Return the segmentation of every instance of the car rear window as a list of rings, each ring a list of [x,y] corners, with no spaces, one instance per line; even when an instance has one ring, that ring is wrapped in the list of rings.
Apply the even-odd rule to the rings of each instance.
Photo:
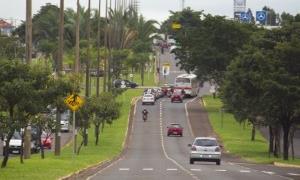
[[[178,124],[172,124],[171,127],[174,128],[180,128],[180,125]]]
[[[152,97],[154,96],[150,94],[146,94],[146,95],[143,96],[145,97]]]
[[[208,139],[197,139],[195,143],[193,143],[197,146],[217,146],[217,141],[216,140]]]

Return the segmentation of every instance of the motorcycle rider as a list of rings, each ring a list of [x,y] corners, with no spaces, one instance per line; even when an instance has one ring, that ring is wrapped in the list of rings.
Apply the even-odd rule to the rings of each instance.
[[[142,112],[143,116],[143,120],[146,121],[148,113],[149,112],[145,109],[144,108]]]

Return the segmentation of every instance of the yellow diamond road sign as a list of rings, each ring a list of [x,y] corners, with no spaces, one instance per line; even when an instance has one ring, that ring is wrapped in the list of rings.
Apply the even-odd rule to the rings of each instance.
[[[173,23],[172,24],[172,29],[176,29],[174,30],[178,29],[181,29],[182,25],[179,23],[175,22]]]
[[[72,94],[68,96],[64,101],[67,106],[73,111],[77,111],[83,104],[84,103],[83,99],[78,95],[76,94]]]

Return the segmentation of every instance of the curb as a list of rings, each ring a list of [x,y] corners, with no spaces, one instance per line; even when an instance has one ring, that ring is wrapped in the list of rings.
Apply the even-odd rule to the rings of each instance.
[[[121,159],[126,153],[130,139],[130,135],[128,132],[132,130],[133,122],[133,116],[135,113],[136,104],[140,97],[133,97],[131,103],[131,108],[128,117],[128,123],[125,138],[122,145],[124,147],[123,148],[119,155],[116,156],[109,160],[105,160],[95,164],[89,166],[72,173],[67,175],[57,179],[61,180],[82,179],[86,179],[90,177],[98,172],[102,170]]]
[[[273,162],[273,165],[276,166],[281,167],[294,168],[300,168],[300,165],[287,164],[285,163]]]

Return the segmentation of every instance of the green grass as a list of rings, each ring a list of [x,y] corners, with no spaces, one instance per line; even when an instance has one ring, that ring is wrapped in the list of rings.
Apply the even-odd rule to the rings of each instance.
[[[222,128],[220,108],[222,107],[222,102],[218,99],[213,99],[211,95],[204,97],[205,106],[209,116],[209,118],[214,130],[221,139],[224,145],[225,149],[231,153],[249,161],[253,162],[262,163],[268,163],[277,162],[300,165],[300,159],[291,160],[287,161],[282,160],[281,158],[269,157],[268,152],[268,141],[261,135],[259,131],[256,131],[256,140],[251,142],[251,126],[247,124],[246,125],[238,123],[234,118],[232,114],[224,113],[223,118],[223,126]]]
[[[118,101],[123,103],[121,111],[121,115],[119,119],[115,121],[112,125],[105,125],[104,133],[100,135],[100,145],[95,147],[94,142],[94,129],[92,128],[89,129],[89,144],[87,147],[83,147],[79,156],[72,156],[72,145],[65,147],[62,151],[61,156],[57,157],[53,155],[53,152],[46,153],[46,158],[42,160],[39,154],[33,155],[31,159],[25,160],[25,164],[20,164],[18,157],[9,159],[7,168],[3,169],[0,169],[0,179],[3,180],[12,180],[10,179],[19,180],[17,179],[28,180],[36,179],[49,180],[57,179],[60,177],[65,176],[73,172],[75,172],[83,168],[99,163],[99,162],[111,159],[116,156],[121,152],[122,148],[122,144],[125,138],[125,133],[127,128],[128,120],[128,116],[130,109],[130,104],[133,97],[139,96],[142,92],[141,90],[127,90],[123,95],[118,96]]]

